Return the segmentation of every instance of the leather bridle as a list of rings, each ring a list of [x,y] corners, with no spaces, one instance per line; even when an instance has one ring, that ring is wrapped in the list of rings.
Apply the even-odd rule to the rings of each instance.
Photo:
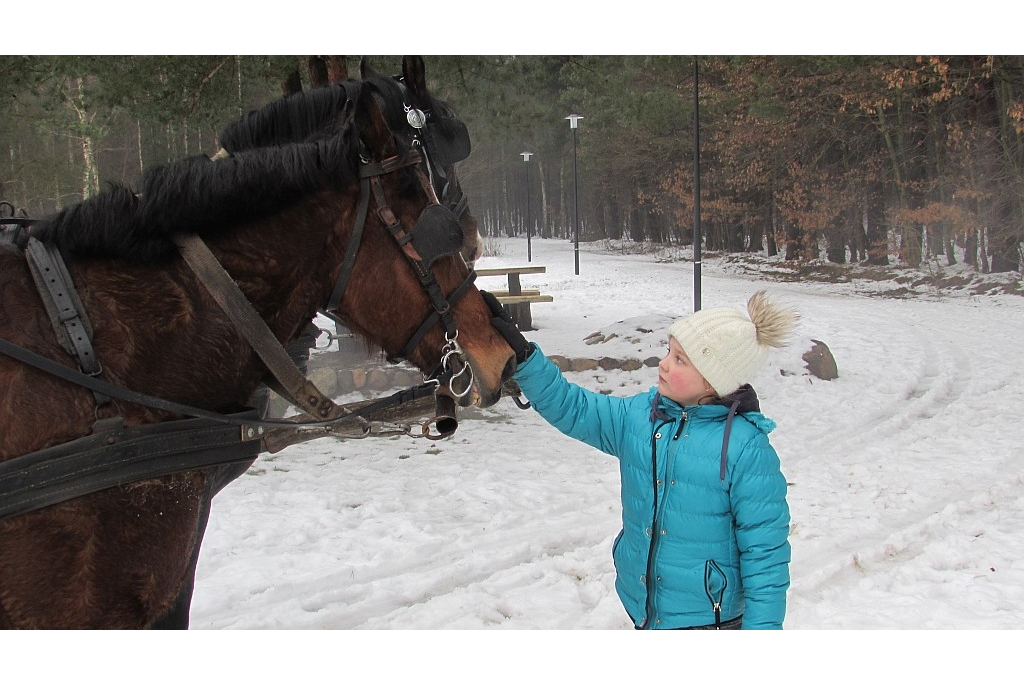
[[[433,187],[421,169],[417,170],[420,181],[432,202],[424,209],[412,230],[407,232],[390,207],[381,180],[382,176],[402,168],[424,163],[421,147],[413,146],[405,155],[374,162],[364,159],[360,168],[360,199],[355,226],[349,240],[342,266],[327,306],[322,313],[344,325],[339,308],[352,273],[361,244],[371,196],[375,202],[377,214],[406,257],[428,297],[433,310],[418,327],[399,352],[388,357],[388,362],[397,363],[405,360],[438,322],[444,327],[445,339],[439,364],[427,379],[446,385],[453,396],[462,397],[471,390],[473,378],[471,366],[462,358],[463,351],[458,342],[458,330],[452,310],[455,304],[470,288],[475,279],[476,273],[468,268],[468,276],[446,297],[431,269],[433,262],[442,257],[458,254],[464,238],[453,210],[440,204]],[[468,373],[464,389],[456,389],[455,381]]]

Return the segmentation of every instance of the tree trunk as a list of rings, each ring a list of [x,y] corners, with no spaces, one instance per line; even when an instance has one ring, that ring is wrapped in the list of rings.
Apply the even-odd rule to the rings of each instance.
[[[141,123],[137,118],[136,120],[136,139],[138,150],[138,177],[140,178],[145,170],[143,154],[143,143]]]
[[[947,266],[954,266],[957,262],[955,255],[952,226],[944,223],[941,237],[947,262]]]
[[[981,260],[981,273],[990,273],[989,261],[988,260],[987,229],[981,229],[979,232],[979,248],[978,253]]]
[[[281,84],[281,89],[283,97],[288,97],[302,91],[301,76],[297,68],[291,72]]]
[[[79,140],[83,162],[82,195],[83,200],[99,192],[100,185],[93,141],[88,127],[93,117],[85,111],[84,100],[84,91],[81,79],[75,79],[68,97],[68,103],[74,112],[77,120],[80,125]]]
[[[319,56],[309,56],[307,59],[307,69],[310,81],[310,88],[315,89],[327,87],[330,83],[327,64],[323,57]]]
[[[330,83],[335,84],[349,78],[349,73],[347,63],[347,56],[329,56],[322,56],[327,66],[328,78]]]
[[[964,259],[965,263],[971,266],[977,271],[979,266],[978,261],[978,239],[979,231],[972,230],[966,235],[964,246]]]
[[[778,255],[778,249],[777,234],[779,230],[779,218],[774,196],[770,200],[770,204],[769,213],[767,218],[769,223],[766,232],[767,254],[770,258]]]
[[[919,227],[911,223],[908,223],[903,226],[901,233],[901,248],[902,258],[905,264],[912,267],[916,267],[920,266],[922,259],[922,248],[921,233]]]
[[[880,200],[870,199],[867,206],[865,219],[866,259],[867,265],[878,266],[889,266],[888,251],[888,231],[884,221],[884,211]]]
[[[540,205],[541,214],[540,233],[542,238],[550,238],[552,234],[551,231],[551,223],[548,199],[548,185],[546,181],[547,175],[543,161],[538,159],[537,161],[541,207]]]

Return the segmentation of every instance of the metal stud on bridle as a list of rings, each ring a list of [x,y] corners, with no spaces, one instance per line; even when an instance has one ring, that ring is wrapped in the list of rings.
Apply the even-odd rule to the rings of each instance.
[[[415,129],[421,129],[425,127],[427,119],[423,111],[408,105],[404,105],[407,120],[410,126]]]

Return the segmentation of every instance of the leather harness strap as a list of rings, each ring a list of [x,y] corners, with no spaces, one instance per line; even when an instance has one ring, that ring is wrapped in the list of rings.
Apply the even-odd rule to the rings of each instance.
[[[341,299],[347,287],[361,242],[370,199],[368,178],[364,177],[361,180],[360,201],[357,213],[356,223],[350,238],[340,274],[336,282],[327,307],[328,311],[337,311],[340,307]]]
[[[210,466],[251,461],[261,452],[260,435],[220,422],[203,419],[186,419],[138,426],[113,425],[106,430],[0,463],[0,519],[18,515],[118,485]],[[231,416],[240,422],[257,418],[254,410]]]
[[[221,308],[264,363],[278,383],[278,390],[283,397],[312,416],[330,419],[347,414],[348,410],[332,401],[301,373],[284,348],[201,238],[194,234],[176,236],[175,241],[182,256]]]
[[[101,392],[117,399],[173,413],[216,421],[245,428],[275,428],[327,427],[351,420],[372,416],[384,409],[410,403],[433,394],[437,387],[437,382],[427,382],[397,392],[387,397],[350,411],[337,418],[307,421],[292,419],[257,419],[249,420],[167,400],[124,388],[88,375],[0,338],[0,354],[4,354],[46,373],[96,392]]]
[[[92,329],[83,304],[78,295],[60,252],[56,246],[45,244],[33,237],[28,237],[25,252],[29,268],[59,341],[66,352],[75,358],[82,372],[91,376],[97,376],[103,371],[91,343]],[[94,392],[96,403],[101,406],[109,402],[110,398],[102,393]]]

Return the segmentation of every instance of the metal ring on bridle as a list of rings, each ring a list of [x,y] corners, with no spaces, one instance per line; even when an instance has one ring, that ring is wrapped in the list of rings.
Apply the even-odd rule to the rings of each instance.
[[[341,336],[336,333],[324,328],[317,326],[318,334],[315,342],[314,343],[314,349],[321,350],[325,350],[329,348],[329,346],[335,342],[339,341],[346,336]],[[327,341],[324,347],[320,347],[315,343],[323,336],[327,336]]]
[[[475,377],[471,366],[463,361],[461,369],[450,377],[448,381],[449,391],[457,398],[461,398],[467,395],[471,390]],[[442,350],[441,368],[447,371],[451,371],[449,359],[454,356],[461,359],[463,351],[457,341],[458,333],[456,330],[455,336],[450,338],[446,337],[446,343]],[[466,386],[465,390],[460,393],[455,390],[454,385],[454,381],[467,373],[469,374],[469,381]]]

